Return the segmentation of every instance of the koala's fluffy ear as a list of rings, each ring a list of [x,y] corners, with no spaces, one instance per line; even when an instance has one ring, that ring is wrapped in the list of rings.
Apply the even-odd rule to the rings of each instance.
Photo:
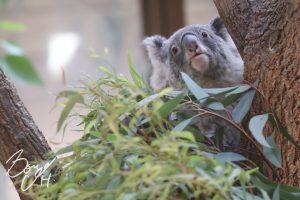
[[[145,47],[147,51],[149,58],[152,64],[156,63],[157,62],[163,62],[161,53],[163,46],[164,43],[167,39],[161,36],[157,35],[149,37],[148,37],[144,39],[142,43]]]
[[[227,40],[227,37],[228,33],[223,21],[220,17],[217,17],[213,19],[210,23],[211,27],[214,32],[225,40]]]
[[[161,36],[157,35],[156,36],[146,37],[148,38],[144,39],[142,43],[145,47],[149,58],[153,68],[151,77],[150,78],[150,84],[153,89],[157,91],[158,91],[166,87],[167,87],[167,67],[164,62],[163,48],[164,44],[164,43],[167,39]]]

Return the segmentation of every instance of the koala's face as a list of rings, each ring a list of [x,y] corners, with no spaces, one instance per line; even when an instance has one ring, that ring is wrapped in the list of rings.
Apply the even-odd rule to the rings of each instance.
[[[192,69],[201,74],[208,74],[213,72],[217,66],[217,59],[214,58],[218,56],[218,43],[222,39],[213,32],[210,26],[196,25],[192,26],[189,26],[182,29],[177,32],[167,40],[165,41],[164,46],[161,50],[162,54],[166,54],[164,63],[165,62],[168,66],[175,67],[184,71],[192,71]]]
[[[221,18],[217,17],[208,24],[206,25],[194,25],[185,27],[177,31],[168,39],[158,35],[146,38],[143,43],[146,48],[147,52],[153,68],[152,74],[150,78],[150,84],[154,90],[159,90],[170,85],[175,88],[180,88],[181,77],[179,72],[184,72],[191,76],[198,84],[202,84],[206,87],[224,87],[233,84],[237,84],[242,80],[243,70],[243,62],[237,50],[235,45],[225,27]]]
[[[185,27],[174,33],[171,37],[167,39],[161,36],[154,36],[146,38],[143,42],[147,50],[151,62],[154,68],[165,67],[180,71],[183,71],[189,74],[196,74],[204,76],[213,76],[221,71],[229,65],[238,60],[238,62],[242,62],[240,56],[221,19],[220,18],[216,18],[206,25],[194,25]]]

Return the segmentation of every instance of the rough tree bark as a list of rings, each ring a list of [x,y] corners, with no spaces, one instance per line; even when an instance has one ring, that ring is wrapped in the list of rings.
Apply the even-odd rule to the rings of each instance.
[[[225,24],[245,62],[245,80],[252,82],[259,78],[260,82],[259,88],[267,98],[267,102],[262,100],[260,97],[256,98],[251,114],[261,114],[265,109],[268,103],[275,111],[281,121],[287,128],[289,132],[298,143],[300,142],[300,41],[300,0],[270,0],[266,1],[260,0],[255,1],[247,0],[213,0],[216,6],[220,15],[224,20]],[[300,187],[300,156],[295,147],[277,134],[276,138],[283,154],[283,168],[279,171],[283,183],[289,184]]]
[[[47,152],[51,151],[47,142],[41,132],[35,124],[31,116],[21,101],[14,86],[11,83],[6,77],[0,67],[0,145],[1,149],[0,154],[0,161],[3,166],[7,170],[12,166],[12,162],[5,163],[13,154],[22,149],[23,149],[22,158],[25,158],[29,161],[39,160],[43,160],[47,159]],[[20,180],[16,178],[12,180],[18,192],[21,200],[28,200],[32,198],[23,194],[20,189]],[[26,166],[26,162],[17,162],[11,170],[11,174],[17,174],[23,170]]]

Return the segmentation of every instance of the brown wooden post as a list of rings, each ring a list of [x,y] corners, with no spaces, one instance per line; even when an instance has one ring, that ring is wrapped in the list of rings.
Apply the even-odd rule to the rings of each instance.
[[[143,16],[144,34],[149,36],[150,35],[158,34],[162,35],[166,37],[170,36],[171,34],[183,26],[184,26],[183,0],[142,0],[142,12]]]

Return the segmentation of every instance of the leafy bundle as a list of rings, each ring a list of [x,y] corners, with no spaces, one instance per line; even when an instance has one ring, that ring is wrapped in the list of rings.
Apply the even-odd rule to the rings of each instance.
[[[212,115],[222,118],[236,128],[257,147],[258,155],[272,167],[281,167],[281,154],[274,141],[273,136],[266,138],[262,135],[263,128],[269,118],[280,128],[284,130],[273,113],[256,116],[251,119],[249,127],[253,137],[240,125],[249,110],[256,91],[252,86],[243,84],[235,87],[225,88],[204,89],[199,86],[185,74],[181,75],[189,90],[184,91],[174,91],[170,89],[166,89],[158,93],[153,93],[142,76],[138,74],[129,61],[131,74],[133,81],[128,80],[123,76],[113,74],[101,66],[100,68],[106,75],[91,83],[82,82],[85,87],[75,91],[63,91],[58,95],[58,99],[67,99],[58,123],[58,130],[62,129],[65,122],[75,105],[80,105],[82,114],[74,114],[82,121],[84,136],[78,141],[60,150],[54,154],[58,158],[51,169],[58,169],[51,184],[32,187],[28,193],[35,199],[69,199],[76,200],[91,199],[112,200],[159,199],[163,200],[184,199],[276,199],[299,199],[300,189],[278,184],[267,179],[260,171],[259,164],[247,159],[240,154],[231,152],[221,152],[222,144],[222,132],[214,141],[203,136],[195,124],[198,118],[207,115]],[[227,116],[221,115],[220,111],[227,112],[227,108],[234,105],[234,109]],[[258,147],[261,143],[263,150]]]

